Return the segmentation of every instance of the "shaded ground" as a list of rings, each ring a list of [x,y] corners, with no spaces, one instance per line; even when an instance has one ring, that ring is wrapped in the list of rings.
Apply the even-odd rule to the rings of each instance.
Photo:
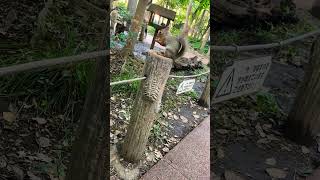
[[[272,51],[259,52],[259,55],[266,55],[273,54],[273,63],[270,71],[264,84],[264,89],[258,93],[224,102],[214,105],[212,114],[214,122],[214,128],[211,137],[213,141],[212,161],[213,169],[215,175],[214,179],[229,179],[236,176],[238,177],[234,179],[285,179],[289,180],[296,179],[305,179],[313,170],[319,166],[320,155],[316,141],[312,147],[307,147],[296,144],[286,138],[283,132],[285,121],[295,99],[297,88],[301,82],[304,74],[304,68],[308,62],[312,39],[309,39],[295,44],[286,49],[282,49],[280,53],[276,53]],[[295,49],[293,56],[285,56],[293,48]],[[280,111],[275,111],[274,105],[278,106]],[[269,98],[266,97],[275,97],[275,99]]]

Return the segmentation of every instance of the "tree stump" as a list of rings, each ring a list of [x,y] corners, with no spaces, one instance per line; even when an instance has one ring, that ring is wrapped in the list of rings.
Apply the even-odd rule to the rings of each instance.
[[[210,75],[209,75],[206,82],[205,87],[198,102],[201,106],[208,107],[210,106]]]
[[[163,92],[173,64],[173,60],[159,55],[154,51],[150,50],[148,55],[144,69],[144,74],[147,78],[141,84],[135,100],[131,114],[131,118],[121,151],[123,158],[127,161],[132,162],[136,162],[141,159],[147,144],[151,129],[152,129],[154,120],[156,119],[156,114],[158,113]]]
[[[293,108],[289,114],[288,118],[288,122],[286,132],[289,138],[300,144],[309,145],[312,143],[312,138],[320,132],[320,69],[320,37],[317,37],[312,46],[311,51],[311,56],[310,63],[307,68],[305,77],[303,82],[300,88],[294,104]]]

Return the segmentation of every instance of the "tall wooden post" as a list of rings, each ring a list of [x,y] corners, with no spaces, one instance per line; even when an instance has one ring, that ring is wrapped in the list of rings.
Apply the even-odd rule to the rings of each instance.
[[[209,74],[206,82],[205,87],[202,93],[198,103],[202,106],[207,107],[211,106],[210,105],[210,76]]]
[[[100,57],[96,63],[95,75],[91,82],[86,98],[84,107],[80,119],[80,123],[77,132],[76,138],[73,144],[72,150],[72,154],[66,178],[66,180],[105,180],[110,169],[105,168],[105,159],[109,159],[107,153],[107,145],[109,141],[109,137],[107,133],[108,126],[107,124],[109,115],[106,110],[110,108],[108,103],[107,105],[106,100],[109,100],[109,95],[110,91],[107,87],[109,77],[109,73],[107,73],[108,61],[109,57]],[[106,15],[105,27],[103,27],[103,31],[99,49],[101,50],[109,48],[109,31],[109,16]]]
[[[151,49],[153,49],[155,44],[155,41],[157,37],[159,30],[160,29],[156,28],[155,31],[152,41],[150,48]]]
[[[166,83],[173,65],[173,60],[159,55],[154,51],[150,50],[148,55],[144,69],[144,73],[147,78],[142,82],[139,90],[136,97],[131,114],[131,118],[121,151],[122,156],[126,161],[133,162],[140,160],[144,152],[153,124],[159,109],[159,107],[164,89]]]
[[[320,37],[317,37],[312,46],[311,51],[311,56],[302,85],[298,93],[294,106],[289,115],[288,118],[287,134],[290,138],[298,143],[308,145],[312,142],[312,138],[318,133],[320,132],[320,70]]]

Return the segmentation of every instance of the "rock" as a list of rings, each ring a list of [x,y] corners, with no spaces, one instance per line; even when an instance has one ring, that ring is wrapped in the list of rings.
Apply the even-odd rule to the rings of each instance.
[[[238,175],[234,172],[229,170],[226,170],[224,173],[225,180],[245,180],[243,178]]]
[[[184,57],[184,56],[174,61],[174,69],[179,70],[188,70],[192,69],[203,68],[203,64],[202,62],[198,60],[198,56]]]
[[[50,140],[48,138],[44,137],[40,137],[38,140],[38,143],[40,147],[46,147],[50,146]]]
[[[267,158],[265,162],[267,165],[274,166],[276,165],[276,161],[275,158],[268,158],[268,160]]]
[[[301,148],[303,154],[309,154],[310,152],[310,151],[307,147],[303,146]]]
[[[266,171],[270,177],[274,178],[283,179],[287,176],[287,172],[281,169],[275,168],[267,168]]]

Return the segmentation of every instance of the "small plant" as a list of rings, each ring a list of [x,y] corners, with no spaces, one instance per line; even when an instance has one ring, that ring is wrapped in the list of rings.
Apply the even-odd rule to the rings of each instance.
[[[196,92],[192,90],[193,91],[186,92],[184,95],[184,96],[191,97],[192,100],[195,101],[199,98],[199,96]]]
[[[279,108],[275,99],[273,95],[269,93],[263,93],[261,92],[257,94],[257,107],[258,111],[263,112],[269,114],[276,114],[280,112]]]

